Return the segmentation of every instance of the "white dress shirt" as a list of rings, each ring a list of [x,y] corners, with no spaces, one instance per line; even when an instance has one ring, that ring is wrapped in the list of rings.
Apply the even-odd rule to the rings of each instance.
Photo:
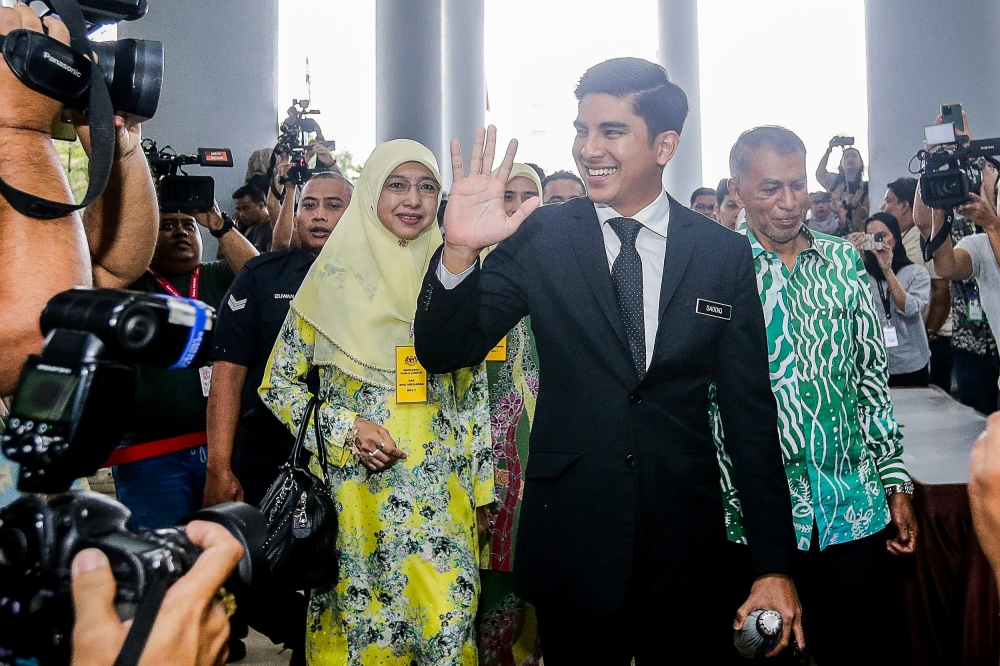
[[[636,247],[642,262],[644,327],[647,370],[651,362],[659,320],[659,304],[666,248],[667,229],[669,224],[670,202],[665,190],[651,203],[631,217],[642,225],[636,239]],[[601,226],[608,263],[609,273],[621,249],[621,242],[614,230],[607,223],[610,219],[623,216],[606,204],[595,204],[595,211]],[[444,266],[443,262],[439,262],[436,273],[439,280],[446,289],[452,289],[462,282],[474,269],[475,264],[458,275],[453,274]]]

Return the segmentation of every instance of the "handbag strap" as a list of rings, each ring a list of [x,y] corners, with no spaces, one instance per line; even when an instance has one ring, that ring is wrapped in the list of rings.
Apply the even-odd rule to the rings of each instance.
[[[324,479],[329,486],[330,481],[327,468],[328,464],[325,446],[320,431],[319,422],[321,402],[318,396],[313,394],[304,412],[302,421],[299,425],[292,451],[289,458],[289,462],[292,467],[302,467],[301,458],[310,421],[312,419],[319,459]]]

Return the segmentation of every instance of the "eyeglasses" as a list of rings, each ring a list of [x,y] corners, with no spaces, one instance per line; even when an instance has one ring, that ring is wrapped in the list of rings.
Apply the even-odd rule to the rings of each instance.
[[[410,192],[411,188],[416,187],[419,196],[427,198],[437,198],[441,190],[441,186],[432,181],[423,181],[416,184],[401,178],[392,178],[385,181],[383,189],[393,194],[404,196]]]
[[[707,213],[713,212],[716,206],[711,205],[701,204],[697,204],[693,206],[693,210],[702,214]]]

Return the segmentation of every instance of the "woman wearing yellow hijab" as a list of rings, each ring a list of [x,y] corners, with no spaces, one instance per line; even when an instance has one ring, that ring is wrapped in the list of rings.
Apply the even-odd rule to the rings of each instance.
[[[307,628],[307,660],[312,666],[476,664],[474,621],[478,600],[477,508],[492,503],[494,491],[486,374],[483,367],[442,375],[421,375],[412,350],[412,322],[424,273],[442,239],[435,218],[442,188],[434,154],[417,142],[396,139],[376,148],[365,165],[351,202],[296,295],[273,350],[259,392],[263,401],[292,431],[298,427],[311,395],[305,383],[310,370],[318,367],[321,443],[317,443],[310,428],[306,448],[324,446],[332,465],[330,483],[339,513],[338,558],[341,578],[335,586],[312,591]],[[409,387],[397,388],[398,378],[411,380]]]
[[[502,344],[487,357],[491,431],[495,469],[497,502],[491,513],[491,529],[480,559],[482,591],[477,622],[480,666],[536,666],[541,658],[534,609],[515,595],[512,589],[513,556],[520,510],[520,499],[524,489],[523,473],[528,461],[528,441],[539,385],[538,359],[529,319],[525,318],[507,334]],[[542,186],[537,173],[527,164],[514,163],[505,188],[504,208],[510,216],[529,198],[542,195]]]

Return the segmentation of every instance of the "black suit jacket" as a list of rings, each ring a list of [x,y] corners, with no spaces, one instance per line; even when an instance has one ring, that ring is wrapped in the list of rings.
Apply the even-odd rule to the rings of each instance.
[[[515,589],[525,600],[607,612],[624,602],[638,543],[651,589],[682,599],[718,574],[726,538],[719,469],[708,416],[709,383],[715,380],[726,439],[742,504],[754,574],[788,573],[795,546],[790,501],[779,447],[776,405],[769,382],[766,332],[748,240],[672,200],[660,300],[660,318],[651,364],[641,382],[633,365],[613,287],[600,225],[592,201],[583,198],[539,209],[455,289],[446,290],[435,275],[440,258],[432,260],[419,297],[415,326],[416,354],[430,372],[441,373],[476,364],[523,316],[530,315],[540,365],[540,381],[515,554]],[[696,312],[699,299],[727,306],[720,317]]]

